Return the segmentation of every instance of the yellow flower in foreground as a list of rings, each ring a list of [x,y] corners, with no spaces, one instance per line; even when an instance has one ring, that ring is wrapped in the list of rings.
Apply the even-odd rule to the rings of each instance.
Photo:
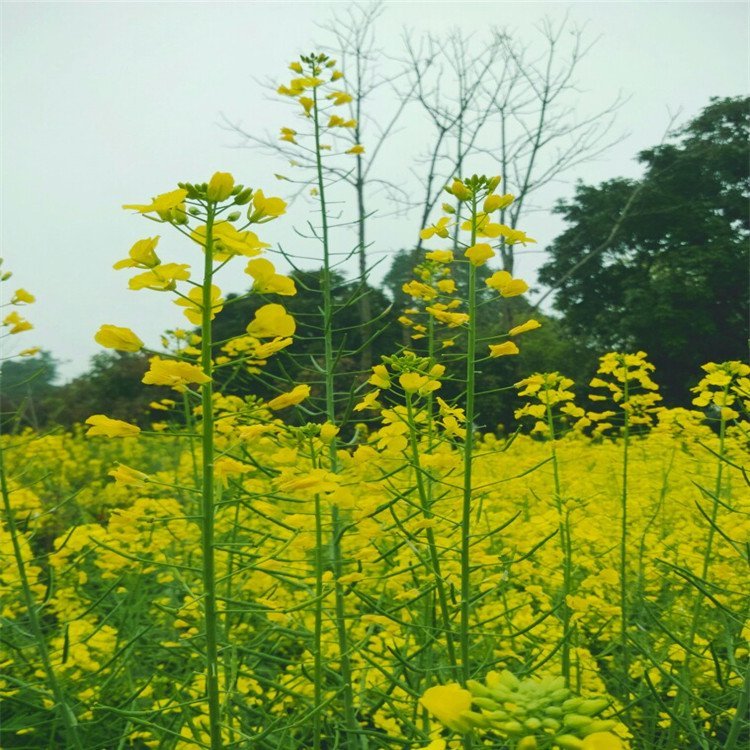
[[[266,198],[262,190],[256,190],[253,195],[253,205],[255,210],[251,218],[252,221],[257,221],[263,217],[274,218],[285,214],[287,203],[278,197],[270,197]]]
[[[189,321],[195,325],[202,325],[203,297],[203,287],[194,287],[188,292],[187,299],[181,297],[174,301],[177,305],[187,308],[183,311]],[[213,320],[217,313],[223,309],[224,300],[221,296],[221,291],[217,285],[211,285],[211,304],[210,319]]]
[[[220,261],[227,260],[236,255],[242,255],[248,257],[253,257],[260,254],[264,248],[270,247],[267,243],[262,242],[253,231],[239,231],[229,221],[221,221],[214,224],[212,233],[213,249],[213,259]],[[205,248],[207,240],[207,226],[199,225],[191,233],[191,238]]]
[[[447,685],[430,687],[420,698],[420,702],[424,708],[448,728],[457,731],[464,731],[470,727],[462,716],[463,712],[471,710],[472,694],[467,690],[462,688],[456,683],[451,683]]]
[[[425,228],[420,231],[420,236],[424,241],[436,235],[442,238],[447,238],[449,234],[449,227],[450,217],[442,217],[434,224]]]
[[[216,172],[211,178],[208,184],[207,191],[207,198],[211,201],[220,202],[225,200],[230,197],[234,188],[234,178],[230,173]]]
[[[514,297],[525,293],[529,288],[525,281],[519,279],[515,279],[506,271],[497,271],[485,281],[487,286],[498,291],[504,297]]]
[[[95,341],[105,348],[109,348],[121,351],[134,352],[138,351],[143,347],[143,343],[137,335],[129,328],[106,324],[101,326],[99,330],[94,337]]]
[[[276,304],[269,304],[260,308],[256,311],[254,320],[247,327],[247,333],[258,338],[285,337],[292,336],[296,329],[296,324],[294,318],[286,312],[282,305]]]
[[[524,323],[514,327],[509,331],[509,335],[514,336],[533,330],[537,329],[541,327],[541,323],[534,319],[530,319]]]
[[[181,281],[188,280],[190,276],[190,267],[188,264],[166,263],[154,267],[150,270],[132,277],[129,281],[129,288],[132,290],[138,290],[146,288],[156,291],[170,291],[176,289],[176,281]]]
[[[496,255],[488,243],[478,243],[468,248],[464,253],[465,257],[469,259],[470,263],[474,266],[480,266]]]
[[[272,262],[264,258],[260,258],[249,261],[244,271],[253,278],[255,282],[253,286],[253,290],[262,294],[273,293],[285,296],[291,296],[296,295],[296,287],[293,279],[276,273],[276,270]]]
[[[163,360],[157,356],[150,359],[150,369],[143,377],[142,382],[148,384],[169,386],[181,392],[189,384],[193,383],[198,384],[209,382],[210,378],[204,373],[200,367],[184,362],[173,360]]]
[[[441,739],[436,739],[431,741],[428,745],[423,748],[417,750],[446,750],[447,745],[445,740]]]
[[[112,419],[104,415],[98,414],[89,417],[85,423],[91,427],[86,434],[86,438],[99,435],[107,437],[129,437],[134,436],[140,433],[140,428],[136,426],[120,420]]]
[[[225,486],[227,486],[227,479],[231,476],[238,476],[251,470],[253,467],[236,460],[229,457],[224,457],[217,459],[214,463],[214,477]]]
[[[433,251],[426,252],[425,259],[446,264],[452,262],[454,259],[453,252],[450,250],[437,250]]]
[[[268,408],[274,410],[278,410],[301,403],[304,400],[310,396],[310,387],[306,384],[297,386],[291,391],[280,395],[267,403]]]
[[[118,485],[140,487],[145,486],[150,480],[149,475],[122,464],[118,464],[117,467],[108,472],[108,475],[112,477]]]
[[[622,750],[623,746],[619,738],[615,735],[609,732],[595,732],[583,739],[582,750]]]
[[[183,203],[187,195],[187,191],[183,189],[179,189],[159,195],[151,200],[151,204],[131,204],[123,205],[124,210],[131,209],[141,213],[160,212],[168,211],[178,206]]]
[[[418,392],[422,395],[440,388],[441,384],[437,381],[432,379],[427,375],[422,375],[418,373],[412,372],[410,373],[405,373],[399,376],[399,383],[406,393],[412,393]]]
[[[514,201],[514,196],[510,194],[499,195],[491,194],[485,200],[483,206],[483,212],[488,214],[496,210],[504,208],[510,205]]]
[[[121,260],[114,264],[113,268],[117,270],[130,267],[137,267],[149,269],[159,265],[161,261],[155,253],[155,249],[160,238],[159,235],[151,238],[147,238],[136,241],[130,249],[128,258]]]
[[[519,347],[513,342],[510,341],[495,345],[489,345],[490,353],[490,357],[495,357],[519,354]]]

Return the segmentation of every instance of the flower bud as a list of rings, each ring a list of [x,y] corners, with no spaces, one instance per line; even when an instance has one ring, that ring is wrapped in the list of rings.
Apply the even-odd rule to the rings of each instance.
[[[252,188],[245,188],[235,196],[234,203],[238,205],[243,205],[249,203],[252,198],[253,191]]]
[[[241,212],[237,211],[235,211],[227,215],[226,220],[230,222],[233,222],[238,220],[241,216]]]
[[[234,188],[234,178],[230,173],[216,172],[212,177],[207,188],[207,197],[209,201],[219,202],[223,201],[230,197]]]

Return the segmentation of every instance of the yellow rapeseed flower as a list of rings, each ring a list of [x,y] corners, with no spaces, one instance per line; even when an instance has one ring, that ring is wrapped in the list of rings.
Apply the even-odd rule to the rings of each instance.
[[[288,337],[293,335],[296,329],[296,324],[294,318],[286,312],[284,307],[278,304],[269,304],[260,308],[256,311],[254,320],[247,327],[247,333],[258,338]]]
[[[201,384],[211,381],[200,367],[185,362],[174,360],[165,360],[155,355],[150,361],[150,369],[143,377],[142,382],[148,384],[169,386],[178,391],[183,391],[188,384]]]
[[[464,256],[469,259],[471,264],[476,267],[483,265],[486,261],[495,256],[495,254],[490,245],[486,243],[479,243],[470,247],[465,251]]]
[[[86,434],[86,438],[99,435],[107,437],[129,437],[137,435],[140,431],[139,427],[120,420],[110,418],[102,414],[99,414],[88,417],[85,422],[90,428]]]
[[[230,197],[234,188],[234,178],[230,173],[216,172],[209,181],[206,194],[209,201],[221,202]]]
[[[310,386],[304,384],[295,386],[290,392],[284,393],[273,399],[267,403],[268,408],[275,410],[283,409],[300,403],[310,396]]]
[[[519,354],[519,347],[513,342],[509,341],[494,345],[489,345],[490,353],[490,357],[495,357]]]
[[[472,697],[469,691],[460,687],[457,683],[450,683],[443,686],[435,686],[426,690],[420,699],[420,703],[436,718],[449,729],[460,732],[470,728],[462,714],[471,710]]]
[[[143,343],[139,337],[130,329],[125,327],[119,327],[114,325],[104,324],[100,328],[94,337],[95,341],[105,348],[109,348],[121,351],[134,352],[138,351],[143,347]]]
[[[130,204],[122,205],[123,209],[131,209],[141,213],[162,212],[168,211],[182,204],[187,196],[187,190],[183,189],[179,189],[155,196],[150,204]]]

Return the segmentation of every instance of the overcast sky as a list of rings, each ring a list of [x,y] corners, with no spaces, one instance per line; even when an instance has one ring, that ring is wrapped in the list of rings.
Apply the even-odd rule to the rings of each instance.
[[[291,119],[287,106],[271,99],[259,80],[286,81],[288,62],[327,38],[314,25],[337,20],[350,3],[324,2],[276,2],[2,2],[2,254],[15,279],[2,285],[5,294],[21,285],[36,295],[39,302],[26,310],[36,329],[19,337],[23,346],[40,345],[60,359],[65,380],[83,371],[98,350],[92,336],[102,323],[130,326],[151,346],[157,346],[160,331],[186,323],[167,295],[127,290],[127,272],[111,270],[136,239],[154,234],[154,225],[119,208],[122,203],[147,201],[152,195],[170,190],[178,180],[206,181],[215,170],[231,171],[239,181],[283,196],[285,187],[272,176],[288,167],[277,159],[237,147],[239,141],[222,126],[222,115],[254,132],[274,134]],[[567,12],[573,22],[586,25],[586,37],[597,42],[578,70],[579,100],[588,113],[605,106],[621,91],[629,97],[617,115],[616,131],[629,134],[596,161],[579,167],[542,195],[541,212],[527,217],[520,228],[538,239],[541,251],[561,228],[560,220],[547,214],[555,199],[569,196],[577,178],[589,182],[639,174],[634,154],[659,142],[672,112],[681,111],[681,124],[705,107],[710,97],[748,94],[748,4],[744,2],[650,2],[386,2],[378,36],[387,53],[398,54],[402,27],[417,36],[429,31],[444,39],[455,28],[480,36],[492,26],[508,27],[518,39],[534,39],[534,26],[546,16],[559,23]],[[415,217],[382,214],[372,234],[373,253],[387,253],[414,243]],[[315,246],[297,239],[292,227],[303,226],[311,206],[300,200],[283,220],[263,227],[262,237],[304,255],[315,254]],[[420,148],[419,132],[393,148],[380,168],[400,182],[407,152]],[[166,259],[195,263],[196,248],[160,226]],[[524,255],[517,272],[532,282],[543,253]],[[220,280],[224,292],[241,291],[247,283],[239,264],[233,276]],[[497,173],[497,165],[487,164],[486,173]]]

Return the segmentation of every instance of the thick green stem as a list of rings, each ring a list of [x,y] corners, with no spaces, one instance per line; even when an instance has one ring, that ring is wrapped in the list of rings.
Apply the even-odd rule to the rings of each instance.
[[[57,711],[63,723],[71,747],[77,750],[83,750],[83,745],[78,733],[76,717],[67,702],[49,657],[45,638],[37,612],[37,607],[29,581],[18,535],[18,531],[10,501],[10,493],[5,472],[3,448],[0,444],[0,486],[8,531],[11,537],[14,557],[18,571],[25,605],[28,615],[30,627],[49,688],[55,700]]]
[[[218,665],[218,619],[217,615],[214,534],[214,439],[212,361],[212,301],[211,292],[213,272],[213,227],[215,212],[215,205],[209,202],[207,211],[204,273],[202,295],[201,365],[203,373],[210,379],[201,386],[202,410],[202,495],[201,522],[203,605],[206,646],[205,662],[207,699],[209,711],[210,750],[221,750],[223,746],[221,730],[221,710]]]

